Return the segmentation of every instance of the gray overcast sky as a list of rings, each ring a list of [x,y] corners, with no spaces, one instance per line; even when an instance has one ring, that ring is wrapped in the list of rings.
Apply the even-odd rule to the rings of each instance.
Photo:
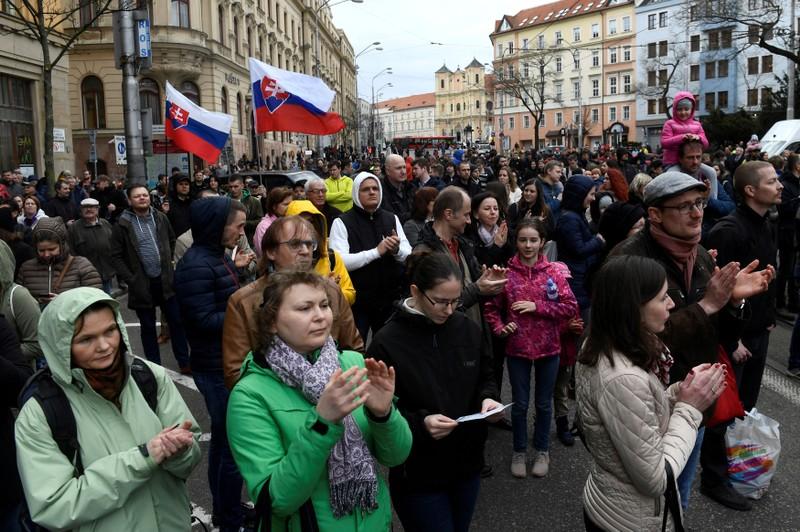
[[[492,49],[489,35],[493,29],[494,21],[506,14],[512,15],[523,9],[550,2],[545,0],[365,0],[360,4],[346,2],[332,7],[334,23],[345,31],[357,54],[373,41],[380,41],[383,51],[369,51],[356,60],[359,67],[358,92],[365,100],[370,101],[372,77],[385,67],[392,66],[394,74],[382,75],[375,80],[375,90],[389,81],[394,85],[384,89],[380,100],[434,91],[434,73],[444,62],[451,69],[468,64],[475,57],[482,63],[491,62]],[[431,45],[430,41],[442,43],[442,45]]]

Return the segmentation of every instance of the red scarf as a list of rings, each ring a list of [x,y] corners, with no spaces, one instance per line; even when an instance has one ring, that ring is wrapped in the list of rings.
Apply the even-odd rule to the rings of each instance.
[[[680,239],[667,234],[659,223],[650,222],[650,233],[659,245],[666,250],[673,262],[680,268],[684,275],[685,287],[688,295],[691,288],[691,283],[692,275],[697,255],[697,247],[702,239],[700,234],[690,240]]]

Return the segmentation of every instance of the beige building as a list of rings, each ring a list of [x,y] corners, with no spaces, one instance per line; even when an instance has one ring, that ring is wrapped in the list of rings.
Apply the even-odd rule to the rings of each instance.
[[[459,67],[454,71],[449,70],[445,64],[435,73],[435,135],[440,136],[452,136],[459,142],[487,140],[491,137],[492,123],[491,117],[492,105],[491,92],[486,89],[490,83],[484,67],[476,58],[463,69]]]
[[[414,95],[386,100],[376,104],[376,118],[380,124],[377,131],[381,132],[378,139],[390,142],[395,138],[406,137],[433,136],[434,132],[435,97],[433,92]]]
[[[319,76],[337,93],[331,110],[342,115],[348,126],[342,133],[323,139],[322,145],[354,142],[356,109],[354,60],[352,47],[344,33],[333,25],[330,9],[321,0],[248,0],[243,2],[226,0],[150,0],[153,67],[139,76],[141,108],[151,108],[154,125],[154,155],[148,158],[148,174],[151,178],[176,166],[183,169],[203,164],[200,160],[192,161],[165,142],[163,134],[165,86],[167,80],[185,95],[208,110],[231,114],[234,118],[231,138],[232,158],[237,160],[244,156],[251,160],[258,154],[272,167],[284,153],[290,161],[303,148],[317,148],[316,136],[277,132],[255,137],[252,124],[251,92],[247,59],[253,57],[282,69],[313,74],[316,66],[315,21],[319,22]],[[82,168],[88,165],[89,130],[97,130],[98,157],[102,160],[97,172],[122,173],[125,167],[117,167],[111,140],[124,132],[121,91],[122,75],[114,66],[111,15],[105,15],[96,26],[85,32],[70,55],[69,99],[75,150],[75,166]],[[222,164],[229,162],[223,154]]]
[[[38,41],[24,35],[4,31],[0,48],[0,170],[19,168],[26,174],[44,175],[44,151],[43,147],[45,123],[43,83],[42,78],[42,49]],[[70,64],[69,57],[65,56],[54,69],[52,74],[54,105],[54,122],[55,138],[54,167],[56,172],[73,168],[73,147],[71,137],[71,120],[67,87],[68,73]],[[7,0],[0,0],[0,25],[11,30],[19,30],[22,24]],[[50,47],[50,57],[55,57],[60,50],[55,44]],[[51,42],[58,42],[59,36],[55,35]]]

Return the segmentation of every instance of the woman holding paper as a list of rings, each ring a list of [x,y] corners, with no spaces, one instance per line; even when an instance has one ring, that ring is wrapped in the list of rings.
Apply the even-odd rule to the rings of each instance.
[[[442,253],[421,252],[411,255],[406,262],[412,296],[401,302],[397,311],[390,320],[375,336],[367,351],[368,355],[395,368],[397,407],[408,422],[413,435],[413,444],[408,461],[390,470],[390,489],[395,509],[405,529],[419,532],[448,530],[457,532],[468,530],[478,494],[487,428],[484,420],[458,422],[456,418],[499,408],[496,384],[493,377],[491,350],[483,341],[479,326],[458,311],[462,286],[460,270],[450,257]],[[493,422],[502,417],[502,412],[486,419]]]

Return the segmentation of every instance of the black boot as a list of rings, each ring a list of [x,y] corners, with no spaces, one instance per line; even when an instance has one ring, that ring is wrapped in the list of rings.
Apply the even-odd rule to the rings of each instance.
[[[569,422],[567,416],[561,416],[556,418],[556,422],[557,436],[560,442],[564,445],[569,447],[573,446],[575,442],[574,437],[569,427]]]

